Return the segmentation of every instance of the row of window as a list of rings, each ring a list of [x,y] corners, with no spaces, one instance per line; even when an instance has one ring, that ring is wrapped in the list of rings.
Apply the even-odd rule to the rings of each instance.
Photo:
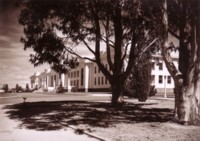
[[[167,84],[171,84],[172,83],[172,79],[171,76],[167,76],[159,75],[158,78],[158,82],[159,84],[163,84],[165,78],[165,81],[166,79]],[[155,83],[155,75],[152,75],[152,82]]]
[[[157,63],[157,64],[154,62],[152,64],[152,70],[156,69],[155,68],[155,64],[157,65],[158,65],[159,70],[163,70],[163,63]]]
[[[163,66],[164,64],[160,62],[158,63],[152,62],[152,70],[154,70],[155,69],[155,65],[158,65],[159,70],[163,70]],[[176,62],[176,61],[175,60],[175,62]]]
[[[99,67],[95,66],[94,69],[94,73],[97,74],[95,73],[100,73],[100,71]],[[108,66],[109,65],[105,64],[105,67],[108,68]],[[109,68],[109,71],[111,71],[111,68]]]
[[[101,85],[108,84],[108,80],[104,77],[103,76],[101,77],[95,77],[94,80],[94,85]]]
[[[164,76],[164,79],[167,79],[167,84],[171,84],[171,76]],[[163,76],[161,75],[159,75],[159,81],[158,79],[159,84],[162,84],[163,82]]]
[[[72,78],[80,77],[79,76],[79,70],[75,71],[73,71],[69,73],[69,77]]]
[[[79,87],[79,80],[71,80],[70,83],[71,86],[74,86]]]

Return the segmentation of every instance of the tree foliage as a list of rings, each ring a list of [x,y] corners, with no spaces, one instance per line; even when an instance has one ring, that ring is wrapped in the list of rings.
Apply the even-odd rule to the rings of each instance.
[[[3,84],[3,87],[2,88],[5,92],[6,94],[9,90],[8,84]]]
[[[107,78],[111,84],[112,90],[112,105],[118,104],[117,103],[122,91],[124,82],[130,73],[134,64],[132,62],[137,61],[136,58],[141,55],[144,50],[147,50],[149,44],[154,44],[156,32],[152,30],[152,26],[149,22],[143,18],[141,10],[141,2],[138,0],[93,0],[58,0],[60,1],[52,0],[47,1],[45,0],[27,0],[25,3],[25,7],[21,12],[19,23],[24,26],[24,32],[25,36],[20,40],[24,43],[24,49],[31,48],[36,52],[31,57],[30,61],[34,64],[37,65],[41,64],[45,62],[50,63],[59,62],[61,57],[65,57],[69,53],[75,56],[83,59],[87,59],[97,64],[101,71]],[[94,58],[89,58],[85,56],[82,56],[76,52],[76,48],[80,48],[82,47],[86,48],[93,54]],[[111,69],[111,71],[108,70],[102,60],[100,53],[102,50],[106,50],[107,56],[107,63]],[[128,61],[127,65],[125,68],[124,63],[127,59]],[[62,36],[58,34],[62,32]],[[113,52],[114,56],[111,56]]]

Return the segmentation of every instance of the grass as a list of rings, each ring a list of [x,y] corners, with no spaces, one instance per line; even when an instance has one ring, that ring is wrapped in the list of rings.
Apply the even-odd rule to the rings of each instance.
[[[143,141],[156,140],[164,140],[168,141],[183,140],[200,140],[200,127],[190,126],[183,126],[172,122],[173,116],[173,110],[174,100],[151,99],[146,102],[140,102],[133,100],[126,100],[126,103],[120,108],[112,108],[109,103],[102,102],[72,101],[48,102],[36,102],[21,104],[9,105],[5,107],[10,118],[16,120],[21,121],[20,127],[23,128],[46,131],[47,130],[57,130],[72,125],[77,128],[76,132],[79,131],[83,132],[84,131],[90,132],[102,137],[107,138],[113,141],[135,141],[139,140]]]

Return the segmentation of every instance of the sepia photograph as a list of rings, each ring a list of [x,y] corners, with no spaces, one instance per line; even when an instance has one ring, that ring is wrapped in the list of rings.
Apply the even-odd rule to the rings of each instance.
[[[0,128],[0,141],[200,141],[200,0],[0,0]]]

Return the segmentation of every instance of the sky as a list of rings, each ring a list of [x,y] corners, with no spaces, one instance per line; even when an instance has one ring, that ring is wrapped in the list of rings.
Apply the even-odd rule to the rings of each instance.
[[[46,64],[38,67],[35,67],[29,62],[30,54],[34,52],[30,51],[32,50],[24,51],[24,46],[20,41],[20,39],[23,35],[23,27],[18,23],[18,19],[20,12],[20,8],[16,7],[14,3],[18,0],[0,0],[0,88],[1,88],[3,84],[8,84],[10,89],[16,86],[16,84],[21,85],[19,86],[25,87],[26,83],[30,84],[30,79],[28,78],[36,72],[43,72],[45,68],[49,69],[49,65]],[[82,55],[83,56],[89,56],[88,51],[84,50],[87,48],[82,48],[77,50],[77,53]],[[174,38],[171,39],[174,40]]]
[[[8,84],[9,88],[15,87],[17,83],[18,84],[23,87],[25,87],[26,83],[30,84],[30,79],[28,78],[36,72],[39,71],[39,72],[44,71],[45,68],[49,68],[48,64],[37,67],[33,68],[35,67],[29,62],[29,55],[34,52],[30,51],[32,50],[24,51],[23,47],[24,47],[22,43],[21,44],[20,39],[23,35],[23,28],[22,26],[18,24],[18,18],[20,11],[20,9],[15,6],[15,1],[17,0],[0,0],[0,88],[1,88],[3,84]]]

